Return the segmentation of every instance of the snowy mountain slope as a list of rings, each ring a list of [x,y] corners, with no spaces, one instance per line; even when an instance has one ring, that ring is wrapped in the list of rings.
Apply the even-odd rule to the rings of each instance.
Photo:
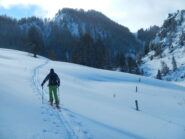
[[[72,36],[74,36],[79,37],[84,34],[89,34],[96,42],[98,39],[102,40],[106,47],[110,48],[114,50],[122,49],[126,52],[141,52],[140,48],[143,47],[129,30],[127,27],[120,25],[117,23],[113,21],[106,16],[100,12],[93,10],[85,11],[81,9],[80,10],[68,8],[64,8],[64,9],[58,11],[52,21],[57,24],[63,29],[68,29]]]
[[[62,123],[59,118],[52,118],[58,116],[57,113],[48,107],[44,107],[40,102],[40,100],[37,95],[34,84],[32,82],[32,73],[34,68],[38,65],[42,64],[46,59],[35,60],[30,56],[25,53],[15,51],[7,50],[1,50],[0,59],[1,67],[0,72],[1,70],[1,76],[0,87],[1,85],[0,94],[0,98],[1,102],[0,107],[1,112],[0,119],[1,117],[0,128],[0,138],[5,139],[10,139],[14,138],[16,139],[25,138],[23,139],[32,138],[61,138],[61,136],[64,138],[71,136],[66,128]]]
[[[170,70],[168,74],[163,76],[164,81],[165,80],[180,81],[184,81],[185,77],[185,59],[184,55],[185,49],[185,10],[180,10],[182,11],[178,11],[175,13],[171,14],[170,13],[168,17],[164,22],[163,26],[161,27],[154,40],[152,40],[149,46],[150,51],[143,59],[143,63],[141,67],[144,71],[146,76],[156,77],[157,72],[162,69],[161,62],[162,60],[166,63]],[[177,66],[177,68],[174,72],[173,69],[172,60],[173,56],[175,58]]]
[[[177,138],[184,139],[185,135],[185,96],[184,87],[156,80],[129,74],[96,69],[78,65],[53,61],[40,57],[36,59],[31,57],[29,54],[22,52],[5,49],[0,49],[0,97],[0,138],[6,139],[13,138],[32,138],[36,139],[45,138],[93,138],[100,139],[105,138],[109,139],[136,138],[153,138],[162,139],[166,138],[171,139]],[[44,88],[44,105],[41,100],[42,91],[40,84],[48,72],[50,68],[54,68],[61,80],[60,94],[60,98],[62,105],[62,112],[53,109],[47,104],[48,96],[48,90],[46,86]],[[137,98],[139,102],[139,107],[140,111],[135,111],[135,106],[134,102]],[[136,85],[138,88],[138,93],[135,92]],[[142,81],[139,82],[139,77]]]

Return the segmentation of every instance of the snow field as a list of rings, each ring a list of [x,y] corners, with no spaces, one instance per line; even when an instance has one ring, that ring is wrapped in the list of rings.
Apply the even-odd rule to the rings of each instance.
[[[96,69],[69,63],[51,61],[42,57],[35,59],[26,53],[7,49],[0,49],[0,108],[1,112],[0,117],[0,138],[4,139],[19,138],[31,139],[52,138],[56,139],[59,138],[91,138],[100,139],[104,138],[109,139],[126,139],[135,138],[142,139],[146,138],[151,139],[185,139],[185,88],[171,83],[124,73]],[[48,96],[48,89],[46,84],[44,88],[44,104],[41,103],[42,97],[41,98],[42,90],[40,85],[45,76],[49,73],[50,68],[54,68],[61,80],[60,97],[62,113],[52,108],[47,104]],[[134,101],[138,99],[140,111],[136,111]],[[138,87],[138,93],[135,92],[136,86]],[[139,77],[142,82],[139,82]]]

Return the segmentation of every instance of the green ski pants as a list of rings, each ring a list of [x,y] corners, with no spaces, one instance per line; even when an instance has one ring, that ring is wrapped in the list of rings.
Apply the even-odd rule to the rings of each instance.
[[[54,97],[56,105],[60,104],[59,103],[59,101],[57,93],[57,86],[49,86],[49,100],[52,104],[53,102],[53,94],[54,96]]]

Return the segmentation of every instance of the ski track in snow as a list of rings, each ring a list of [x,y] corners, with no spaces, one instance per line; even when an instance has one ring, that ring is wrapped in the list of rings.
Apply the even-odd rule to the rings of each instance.
[[[172,84],[143,77],[141,77],[141,81],[138,85],[138,76],[127,74],[121,74],[114,72],[93,69],[88,67],[66,63],[60,63],[41,57],[37,59],[26,53],[12,52],[12,54],[9,53],[10,50],[3,51],[0,55],[1,75],[1,86],[0,97],[2,102],[0,106],[1,112],[0,116],[1,120],[0,125],[0,139],[58,139],[90,139],[94,138],[99,139],[144,139],[142,138],[151,139],[184,139],[185,134],[184,115],[185,102],[184,87],[177,86]],[[50,67],[54,67],[64,81],[61,87],[64,93],[60,98],[62,98],[61,112],[48,104],[48,89],[46,86],[42,91],[41,82]],[[141,111],[135,112],[135,108],[131,102],[136,99],[140,100]],[[135,86],[137,86],[139,93],[135,93]],[[44,102],[42,105],[42,94],[44,94]],[[112,98],[112,94],[115,93],[116,97]],[[23,83],[25,88],[21,88]]]
[[[65,130],[67,134],[65,138],[70,139],[92,139],[93,137],[82,125],[82,124],[79,119],[84,119],[97,125],[101,125],[100,126],[114,131],[129,137],[132,138],[143,139],[145,138],[127,131],[122,130],[115,128],[112,127],[94,120],[90,119],[89,118],[73,112],[63,106],[60,105],[61,109],[61,112],[60,112],[49,105],[46,106],[42,106],[42,109],[45,109],[49,111],[49,113],[53,113],[58,120],[60,120],[60,124],[63,125],[63,126],[61,130]],[[36,89],[37,94],[39,94],[40,98],[41,100],[42,98],[42,90],[43,92],[43,94],[47,94],[46,93],[40,86],[38,78],[39,70],[49,63],[49,60],[46,60],[44,63],[36,67],[33,72],[33,82]],[[43,102],[44,104],[48,104],[48,101],[44,95]],[[46,119],[45,119],[46,121],[48,120]],[[45,131],[47,130],[42,130]]]
[[[131,138],[144,139],[144,137],[122,130],[108,126],[108,125],[101,123],[95,120],[89,119],[89,118],[79,114],[73,112],[63,106],[61,106],[61,112],[60,112],[49,105],[48,104],[48,100],[47,100],[45,95],[44,96],[44,106],[40,107],[43,109],[42,113],[51,114],[53,114],[58,121],[60,121],[60,129],[61,133],[63,132],[66,134],[62,134],[60,135],[64,138],[71,139],[92,139],[94,135],[90,135],[89,131],[88,131],[83,127],[80,119],[84,119],[97,125],[101,125],[100,126],[114,131],[127,136]],[[49,60],[46,60],[44,63],[36,67],[33,72],[33,81],[36,91],[35,91],[41,100],[42,98],[42,93],[44,94],[47,94],[46,93],[41,87],[38,78],[39,73],[39,69],[43,68],[43,67],[49,63]],[[168,121],[164,119],[154,116],[153,116],[161,120],[163,120],[169,123],[170,124],[172,124],[183,127],[184,129],[184,126],[173,122],[172,121]],[[47,132],[47,130],[43,129],[43,132]],[[47,121],[47,119],[43,119],[46,121]],[[44,110],[46,111],[48,112],[44,112]],[[149,115],[151,115],[152,116],[150,113]]]
[[[44,109],[47,110],[48,110],[48,114],[51,113],[60,121],[60,131],[64,131],[65,134],[62,134],[62,137],[65,138],[77,138],[77,137],[74,133],[72,129],[69,127],[68,123],[62,116],[58,111],[59,110],[55,110],[50,106],[48,105],[47,107],[46,104],[48,104],[46,99],[45,98],[44,96],[44,102],[43,100],[44,106],[40,107],[44,110]],[[46,92],[41,92],[43,91],[38,81],[38,70],[46,65],[49,61],[47,59],[45,63],[44,61],[44,64],[42,64],[36,67],[33,71],[33,77],[32,75],[33,81],[34,86],[35,84],[36,93],[40,95],[40,96],[42,100],[42,93],[46,94],[44,93]],[[48,130],[43,129],[43,132]],[[43,119],[46,121],[47,121],[47,119]],[[44,111],[41,112],[44,113]]]
[[[61,137],[63,138],[70,139],[79,139],[83,138],[88,139],[92,139],[92,135],[90,135],[88,131],[82,127],[82,124],[79,124],[79,122],[75,120],[75,116],[71,113],[69,115],[69,111],[67,111],[60,106],[61,107],[61,111],[59,111],[56,109],[55,109],[49,105],[48,106],[48,102],[44,94],[46,94],[46,93],[41,87],[38,79],[39,69],[43,68],[44,66],[48,64],[49,60],[46,60],[44,63],[39,65],[33,69],[33,73],[32,77],[33,83],[33,89],[37,96],[39,96],[40,99],[42,99],[42,92],[43,94],[43,106],[41,106],[42,112],[42,114],[47,114],[51,116],[53,115],[53,119],[55,117],[59,122],[60,120],[60,125],[59,125],[53,120],[53,124],[56,124],[56,127],[60,128],[59,133],[61,133]],[[46,118],[42,119],[46,122],[49,120]],[[47,132],[47,130],[43,128],[43,132]],[[56,135],[58,132],[54,131]],[[35,138],[34,136],[33,138]]]
[[[62,109],[69,112],[70,113],[79,117],[79,118],[87,120],[89,122],[91,122],[95,124],[105,128],[108,129],[109,129],[116,132],[121,134],[130,138],[137,139],[147,139],[143,137],[138,135],[125,130],[120,129],[112,127],[108,125],[95,120],[89,118],[80,114],[78,114],[69,110],[68,109],[63,107]]]

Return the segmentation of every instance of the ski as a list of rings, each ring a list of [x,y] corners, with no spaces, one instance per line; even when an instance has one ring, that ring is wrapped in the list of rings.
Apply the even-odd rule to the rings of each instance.
[[[55,108],[53,109],[57,109],[60,113],[61,111],[61,107],[59,106],[55,106],[57,105],[53,106]]]
[[[61,107],[60,106],[56,106],[56,104],[51,105],[53,108],[61,112]]]
[[[61,108],[59,107],[57,107],[57,109],[60,113],[61,112]]]
[[[61,111],[61,107],[60,106],[56,106],[56,103],[51,103],[49,100],[48,103],[53,109],[57,109],[60,113]]]

